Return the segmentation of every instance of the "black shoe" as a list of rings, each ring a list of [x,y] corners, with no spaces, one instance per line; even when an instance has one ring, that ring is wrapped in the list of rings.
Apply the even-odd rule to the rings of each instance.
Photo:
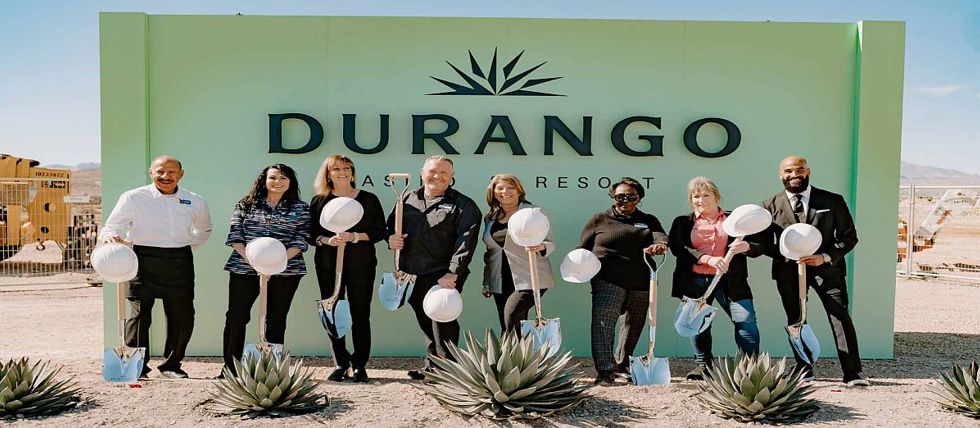
[[[149,374],[151,371],[151,369],[144,367],[144,368],[138,378],[139,379],[147,379],[149,378]]]
[[[179,368],[176,369],[166,370],[161,370],[161,376],[165,378],[176,379],[186,379],[190,377],[186,372]]]
[[[614,374],[622,377],[629,378],[631,377],[630,367],[629,364],[620,364],[615,367]]]
[[[792,372],[803,372],[802,381],[805,382],[811,382],[815,380],[814,373],[811,366],[807,366],[795,365]]]
[[[615,379],[612,371],[607,371],[603,370],[598,372],[595,379],[594,384],[600,386],[611,386],[615,384]]]
[[[844,379],[844,383],[849,387],[867,387],[871,385],[870,381],[860,372],[853,375],[849,376]]]
[[[369,378],[368,374],[364,368],[355,368],[353,372],[353,378],[354,382],[359,383],[364,383],[368,382]]]
[[[699,364],[691,371],[686,375],[686,380],[697,381],[703,381],[706,374],[707,366]]]
[[[422,369],[418,369],[416,370],[411,370],[407,373],[409,377],[413,380],[424,380],[425,378],[424,370]]]
[[[342,382],[344,379],[349,378],[348,373],[349,367],[336,367],[327,378],[328,380],[336,382]]]

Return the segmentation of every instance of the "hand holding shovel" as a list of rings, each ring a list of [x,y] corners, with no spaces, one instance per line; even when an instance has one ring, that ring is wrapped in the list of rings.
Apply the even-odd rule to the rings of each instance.
[[[650,269],[648,322],[649,326],[649,349],[647,355],[639,357],[630,356],[631,367],[630,372],[632,381],[636,385],[648,385],[652,384],[663,385],[669,384],[671,378],[668,358],[654,358],[654,351],[656,332],[657,296],[658,285],[657,272],[649,262],[644,253],[643,259]]]
[[[125,342],[126,298],[129,288],[129,281],[136,277],[138,270],[138,259],[132,249],[123,241],[101,245],[91,254],[91,262],[94,269],[104,280],[117,283],[117,325],[120,345],[114,348],[104,349],[103,379],[108,382],[131,383],[136,382],[144,367],[146,348],[131,348]]]
[[[394,272],[384,272],[378,292],[379,300],[386,309],[393,311],[405,305],[413,292],[416,276],[401,271],[399,265],[400,249],[394,249]],[[408,190],[411,175],[406,173],[392,173],[387,176],[396,195],[394,232],[397,237],[401,238],[403,234],[402,222],[404,207],[403,200],[405,194]],[[395,180],[404,180],[404,186],[396,190]]]
[[[259,343],[247,343],[244,348],[244,355],[256,359],[260,358],[263,354],[269,355],[282,356],[283,344],[269,343],[266,339],[267,317],[268,285],[270,277],[283,272],[286,268],[288,261],[286,248],[279,240],[269,237],[262,237],[254,240],[246,245],[246,259],[259,275]]]
[[[800,258],[814,254],[819,248],[822,242],[822,235],[814,226],[804,223],[797,223],[785,228],[780,237],[780,253],[788,259],[797,261],[801,315],[800,320],[796,323],[785,327],[792,347],[795,353],[805,362],[812,365],[817,361],[820,353],[820,345],[810,326],[806,323],[807,315],[807,288],[806,265]]]
[[[328,335],[338,339],[344,337],[352,324],[349,304],[347,300],[340,300],[340,291],[342,287],[342,278],[344,261],[345,245],[338,245],[335,266],[336,271],[333,292],[330,298],[317,301],[317,311],[322,324]],[[328,202],[322,212],[319,221],[324,228],[338,234],[346,231],[358,223],[363,216],[363,206],[353,198],[337,197]]]
[[[724,273],[718,269],[704,295],[697,299],[684,298],[675,313],[675,328],[681,337],[692,337],[706,330],[710,325],[717,311],[716,307],[707,304],[707,300],[710,298]],[[726,254],[722,266],[727,266],[735,255],[734,248],[738,243],[743,242],[745,236],[758,233],[768,228],[772,221],[772,214],[760,206],[752,204],[747,204],[738,207],[727,216],[721,226],[726,234],[736,238]]]

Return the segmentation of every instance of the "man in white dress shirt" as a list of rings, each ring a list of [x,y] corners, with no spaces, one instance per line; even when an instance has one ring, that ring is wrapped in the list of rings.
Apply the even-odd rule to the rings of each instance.
[[[201,196],[179,187],[178,183],[183,176],[182,164],[175,157],[165,155],[154,158],[149,169],[152,184],[130,190],[122,194],[100,232],[100,242],[131,242],[139,262],[139,273],[130,283],[131,316],[126,323],[126,343],[132,347],[148,347],[152,308],[158,297],[163,302],[167,325],[167,335],[163,352],[164,362],[157,367],[164,378],[188,378],[180,366],[193,331],[194,317],[194,271],[192,249],[204,244],[211,234],[212,226],[207,205]],[[144,365],[140,377],[146,377],[151,369]]]

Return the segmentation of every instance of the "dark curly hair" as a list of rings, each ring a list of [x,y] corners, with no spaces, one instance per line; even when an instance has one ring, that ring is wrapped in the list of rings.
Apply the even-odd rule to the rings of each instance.
[[[626,185],[632,188],[638,195],[642,199],[645,195],[645,191],[643,186],[636,180],[630,177],[622,177],[619,182],[614,183],[608,188],[608,192],[611,198],[615,193],[615,189],[621,185]]]
[[[300,200],[300,195],[299,184],[293,169],[286,164],[277,163],[265,167],[254,181],[250,189],[238,204],[243,213],[248,213],[254,208],[256,204],[264,202],[268,195],[265,183],[270,169],[276,169],[290,180],[289,186],[281,198],[280,203]],[[287,210],[289,210],[291,204],[286,204]]]

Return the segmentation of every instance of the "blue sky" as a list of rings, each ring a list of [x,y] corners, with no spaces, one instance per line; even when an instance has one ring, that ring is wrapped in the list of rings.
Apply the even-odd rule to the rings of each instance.
[[[404,1],[393,0],[325,1],[49,1],[0,0],[0,151],[52,163],[73,164],[100,160],[98,32],[99,11],[139,11],[155,14],[332,15],[584,18],[621,18],[625,19],[854,22],[862,20],[901,20],[907,22],[907,37],[902,158],[906,161],[980,174],[980,0],[884,1],[865,0],[804,2],[796,1],[642,1],[598,0],[528,1],[498,0],[493,2],[456,0]]]

